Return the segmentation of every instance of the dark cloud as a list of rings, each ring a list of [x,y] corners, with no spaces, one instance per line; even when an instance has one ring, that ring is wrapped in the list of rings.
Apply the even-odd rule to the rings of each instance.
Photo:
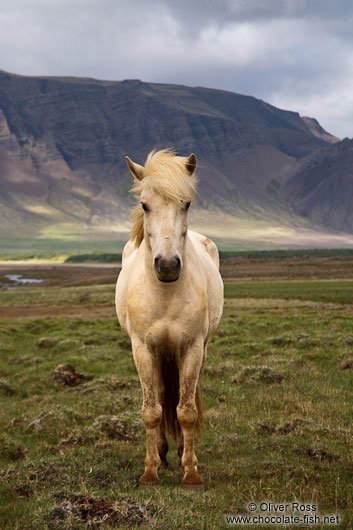
[[[339,136],[353,136],[353,31],[353,2],[345,0],[232,0],[93,0],[14,0],[0,5],[0,44],[2,62],[0,68],[13,72],[30,75],[72,75],[111,79],[137,78],[148,81],[170,82],[196,86],[206,86],[254,95],[276,105],[318,118],[324,127]]]
[[[173,0],[166,0],[163,4],[167,6],[173,15],[188,25],[191,23],[197,28],[207,23],[216,23],[225,24],[231,22],[251,22],[261,20],[263,21],[284,18],[305,18],[309,17],[332,20],[337,18],[353,16],[353,5],[351,0],[340,0],[340,2],[336,2],[329,0],[178,0],[177,2]],[[152,3],[158,3],[153,0]]]

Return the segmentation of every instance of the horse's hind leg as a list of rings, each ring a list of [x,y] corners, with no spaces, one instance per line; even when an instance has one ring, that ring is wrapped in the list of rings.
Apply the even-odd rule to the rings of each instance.
[[[162,419],[162,406],[160,402],[160,392],[159,388],[160,372],[160,364],[153,358],[146,345],[133,343],[133,353],[135,362],[141,383],[143,395],[142,417],[146,431],[146,448],[145,471],[139,480],[140,486],[154,485],[159,484],[158,471],[161,463],[161,459],[159,455],[159,440],[160,426]]]
[[[182,430],[183,438],[183,452],[181,462],[184,470],[183,485],[197,489],[203,489],[203,482],[202,478],[197,471],[197,460],[194,449],[194,433],[198,415],[196,403],[196,391],[204,354],[204,348],[203,341],[196,341],[193,345],[186,353],[179,368],[179,394],[180,396],[177,408],[177,418]]]

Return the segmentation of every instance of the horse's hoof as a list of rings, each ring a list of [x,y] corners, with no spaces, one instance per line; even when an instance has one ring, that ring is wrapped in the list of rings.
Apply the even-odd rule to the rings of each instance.
[[[191,471],[193,472],[187,472],[184,477],[182,483],[183,487],[196,490],[203,491],[204,491],[203,483],[203,479],[202,478],[196,471]]]
[[[183,487],[189,489],[198,491],[203,492],[204,492],[204,488],[203,484],[188,484],[182,483]]]
[[[152,473],[147,471],[140,477],[139,482],[139,487],[154,486],[158,485],[160,482],[158,476]]]

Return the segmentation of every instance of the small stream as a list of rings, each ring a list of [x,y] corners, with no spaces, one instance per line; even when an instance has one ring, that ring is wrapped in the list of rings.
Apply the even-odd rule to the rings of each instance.
[[[40,279],[24,278],[19,274],[7,274],[9,275],[5,275],[5,278],[15,283],[9,284],[7,285],[13,287],[14,287],[27,284],[32,284],[41,283],[45,280]]]

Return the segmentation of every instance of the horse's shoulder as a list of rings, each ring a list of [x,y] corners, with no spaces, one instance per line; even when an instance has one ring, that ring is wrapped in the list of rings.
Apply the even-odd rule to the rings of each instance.
[[[136,241],[129,240],[125,245],[122,254],[122,265],[123,267],[132,255],[137,249],[135,242]]]
[[[219,256],[218,249],[215,243],[209,238],[197,232],[189,230],[188,234],[190,238],[194,243],[197,242],[200,247],[210,256],[219,269]]]

